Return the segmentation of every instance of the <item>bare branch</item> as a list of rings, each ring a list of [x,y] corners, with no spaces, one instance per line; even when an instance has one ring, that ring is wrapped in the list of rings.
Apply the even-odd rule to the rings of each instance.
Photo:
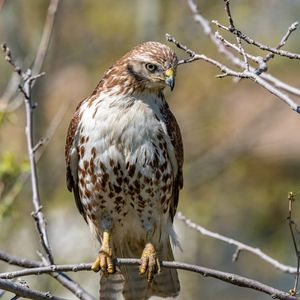
[[[0,260],[1,260],[8,263],[9,264],[27,268],[28,268],[40,267],[44,265],[40,262],[34,261],[28,259],[15,256],[9,254],[5,252],[0,250]]]
[[[60,272],[61,273],[50,273],[49,275],[56,279],[59,283],[73,293],[78,299],[85,300],[96,300],[95,298],[84,289],[76,282],[64,273]]]
[[[295,23],[291,24],[286,33],[282,38],[280,42],[276,47],[276,49],[279,49],[283,47],[286,43],[286,42],[293,31],[294,32],[296,30],[299,23],[297,22],[293,22]],[[269,53],[264,59],[265,62],[269,61],[271,59],[275,57],[274,53]]]
[[[41,39],[38,47],[36,55],[34,61],[32,70],[33,75],[39,74],[41,70],[43,64],[48,50],[54,24],[57,8],[60,0],[50,0],[47,12],[46,20],[45,21]],[[22,102],[20,97],[16,97],[15,101],[10,102],[10,101],[17,91],[20,83],[20,81],[17,76],[12,75],[11,79],[6,89],[6,90],[0,98],[0,111],[12,111],[17,108]]]
[[[10,49],[8,48],[6,44],[2,44],[2,48],[5,54],[6,59],[12,66],[14,70],[20,77],[23,80],[24,84],[19,86],[19,87],[24,96],[25,101],[26,115],[26,126],[25,131],[27,143],[27,148],[29,157],[31,173],[32,197],[32,201],[34,208],[33,216],[36,224],[37,229],[39,233],[42,245],[48,257],[49,263],[52,264],[54,263],[48,238],[44,216],[41,210],[42,207],[40,199],[36,166],[34,146],[33,137],[33,112],[35,105],[32,99],[31,94],[32,84],[34,80],[40,76],[40,74],[33,75],[30,69],[24,72],[16,65],[12,57]]]
[[[24,75],[20,67],[17,66],[14,61],[12,57],[11,51],[8,47],[6,43],[4,43],[1,45],[2,51],[3,51],[5,55],[5,59],[13,68],[14,72],[18,74],[21,79],[23,79],[23,75]]]
[[[290,192],[288,198],[288,216],[287,218],[291,235],[295,251],[297,259],[297,270],[295,278],[295,281],[293,289],[290,290],[290,294],[295,295],[297,295],[298,286],[299,276],[300,258],[300,254],[296,240],[294,229],[296,232],[296,225],[292,217],[292,212],[293,202],[295,201],[295,197],[294,193]]]
[[[225,11],[226,11],[230,26],[229,28],[233,29],[234,28],[235,28],[233,21],[232,14],[231,16],[230,4],[230,0],[224,0],[225,4]]]
[[[218,27],[231,33],[235,35],[249,44],[253,45],[257,47],[262,50],[270,52],[274,54],[278,55],[292,59],[300,59],[300,54],[294,53],[288,51],[276,49],[263,44],[249,37],[234,27],[233,28],[223,25],[216,20],[213,20],[212,23],[216,25]]]
[[[244,68],[244,62],[237,57],[232,53],[225,48],[221,41],[217,38],[213,32],[209,21],[202,16],[199,9],[194,0],[187,0],[188,5],[193,15],[195,22],[200,25],[205,34],[207,35],[216,46],[218,51],[226,57],[232,64],[241,68]],[[276,87],[294,95],[300,96],[300,90],[281,81],[270,74],[263,73],[259,76],[261,77],[269,82]],[[250,67],[250,71],[255,72],[256,70]],[[264,68],[261,69],[264,70]]]
[[[293,101],[289,96],[285,94],[251,71],[238,72],[231,69],[226,66],[215,60],[210,58],[203,54],[198,54],[193,51],[186,46],[178,42],[175,38],[168,34],[166,34],[167,40],[174,43],[178,48],[184,51],[191,57],[183,60],[180,60],[178,64],[190,63],[197,60],[202,60],[214,65],[220,69],[223,74],[217,76],[218,78],[222,78],[228,76],[239,78],[245,78],[250,79],[258,84],[276,96],[285,103],[289,105],[291,109],[300,114],[300,106]]]
[[[34,150],[38,150],[36,154],[36,164],[40,160],[47,146],[53,137],[58,127],[61,123],[68,109],[69,103],[63,102],[60,107],[57,113],[56,113],[47,129],[44,138],[42,138],[43,142],[41,147],[36,148],[39,143],[35,145]],[[8,209],[12,204],[21,191],[23,187],[30,177],[30,172],[23,172],[16,180],[13,186],[3,198],[1,201],[4,205],[4,210],[0,212],[0,217],[5,213],[6,209]]]
[[[49,273],[49,275],[56,279],[59,283],[68,289],[81,300],[94,300],[93,296],[92,296],[86,291],[76,282],[75,282],[69,277],[66,274],[62,273]],[[41,262],[34,261],[27,259],[11,255],[7,253],[0,250],[0,260],[1,260],[8,263],[9,264],[19,266],[19,267],[30,268],[44,267],[44,264]]]
[[[212,277],[237,286],[248,288],[270,295],[275,299],[297,300],[297,298],[289,295],[288,293],[281,291],[254,280],[234,274],[220,271],[200,266],[184,263],[172,261],[162,261],[161,266],[165,268],[172,268],[189,271],[193,272],[198,273],[206,277]],[[87,264],[67,265],[55,265],[51,266],[20,270],[21,271],[9,272],[0,274],[0,278],[13,278],[21,276],[33,275],[37,275],[45,273],[55,272],[59,272],[61,271],[66,272],[91,271],[92,263]],[[140,265],[140,259],[117,258],[115,261],[116,265]]]
[[[25,130],[27,141],[27,146],[30,164],[31,174],[32,196],[32,201],[34,208],[34,212],[32,213],[40,238],[42,246],[47,256],[47,264],[49,265],[54,263],[54,262],[46,228],[45,220],[42,211],[42,207],[39,192],[38,180],[36,166],[36,161],[35,148],[33,140],[33,113],[35,106],[35,104],[32,99],[31,94],[32,86],[35,80],[43,74],[37,74],[33,75],[30,69],[24,72],[16,65],[13,59],[9,48],[5,45],[3,45],[3,50],[6,54],[6,58],[23,81],[23,85],[19,87],[24,96],[26,112],[26,126]],[[53,274],[52,276],[76,295],[83,300],[89,300],[93,298],[76,283],[62,274]],[[53,128],[51,128],[51,129],[53,133]]]
[[[259,248],[255,248],[233,239],[222,235],[218,233],[210,231],[200,225],[193,222],[182,214],[181,212],[178,212],[176,216],[179,220],[183,221],[187,226],[199,232],[203,235],[216,239],[237,247],[238,252],[245,251],[249,252],[259,257],[263,260],[275,267],[277,269],[283,272],[292,274],[296,274],[297,269],[291,266],[285,265],[264,253]],[[237,259],[237,253],[236,251],[233,257],[233,261]]]
[[[50,300],[48,299],[57,300],[66,300],[66,299],[59,297],[54,296],[49,292],[41,292],[30,288],[24,287],[24,285],[13,282],[9,280],[1,279],[0,280],[0,288],[4,290],[9,291],[13,293],[18,296],[25,297],[29,299],[44,300]]]
[[[32,73],[35,74],[41,73],[40,72],[43,64],[48,50],[49,45],[56,14],[57,8],[60,0],[51,0],[48,7],[47,14],[45,22],[41,40],[38,48],[34,62],[32,69]]]

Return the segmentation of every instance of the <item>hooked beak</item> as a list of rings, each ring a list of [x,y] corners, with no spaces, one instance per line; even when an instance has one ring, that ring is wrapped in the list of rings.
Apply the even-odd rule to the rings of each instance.
[[[170,87],[171,91],[174,89],[175,83],[174,71],[172,69],[168,69],[167,71],[166,69],[165,76],[165,83]]]

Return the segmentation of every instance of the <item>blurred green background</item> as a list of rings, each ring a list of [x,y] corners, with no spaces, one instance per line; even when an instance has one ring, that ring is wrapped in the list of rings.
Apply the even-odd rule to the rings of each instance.
[[[299,135],[300,117],[273,96],[252,82],[243,80],[236,84],[231,78],[217,79],[218,71],[212,66],[200,61],[178,67],[177,84],[173,92],[166,91],[166,97],[181,127],[185,149],[185,160],[184,171],[185,185],[181,195],[179,209],[194,221],[208,228],[259,248],[284,263],[295,265],[296,259],[286,218],[288,214],[287,197],[289,191],[298,192],[300,180]],[[169,33],[193,49],[221,61],[226,62],[193,19],[185,0],[121,0],[117,1],[101,0],[62,0],[59,5],[47,57],[42,69],[47,74],[37,82],[34,89],[34,98],[38,105],[35,111],[35,140],[43,137],[57,125],[55,132],[38,163],[39,181],[44,210],[48,223],[50,238],[57,263],[91,262],[97,252],[97,244],[93,239],[84,221],[77,211],[72,196],[67,190],[65,184],[64,146],[67,127],[77,103],[92,92],[105,70],[115,61],[135,45],[147,40],[165,41],[165,33]],[[30,213],[32,212],[30,181],[27,181],[16,197],[10,197],[12,190],[21,186],[22,174],[28,170],[28,165],[24,132],[24,105],[9,112],[0,112],[0,248],[12,254],[38,259],[39,242]],[[176,259],[250,277],[283,290],[288,290],[293,286],[294,277],[280,272],[253,255],[243,252],[237,262],[231,261],[235,248],[202,236],[176,220],[176,227],[184,252],[175,251]],[[18,62],[25,68],[32,64],[41,36],[48,5],[47,0],[2,0],[0,14],[0,43],[7,42]],[[246,33],[264,43],[275,47],[291,23],[300,20],[300,0],[234,0],[231,5],[235,24]],[[188,272],[179,271],[182,289],[179,299],[271,299],[261,294]],[[269,62],[269,71],[282,80],[299,87],[299,61],[277,58]],[[222,0],[197,1],[205,18],[227,22]],[[73,297],[48,276],[25,277],[30,287],[45,290],[50,290],[67,297]],[[72,274],[87,290],[96,295],[98,290],[98,275],[89,272]],[[4,59],[4,55],[0,55],[0,101],[4,101],[3,95],[11,75],[11,68]],[[285,49],[300,53],[300,34],[298,29],[290,38]],[[0,262],[0,271],[15,269]],[[298,198],[294,211],[296,222],[300,206]],[[184,53],[170,45],[177,52],[179,57],[185,57]],[[259,53],[256,49],[248,48],[255,54]],[[7,294],[3,299],[10,299]]]

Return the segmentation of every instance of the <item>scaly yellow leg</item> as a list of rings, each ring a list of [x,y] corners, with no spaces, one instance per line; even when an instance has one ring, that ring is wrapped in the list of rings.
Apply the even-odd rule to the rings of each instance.
[[[98,255],[96,259],[91,268],[94,272],[98,272],[101,269],[104,273],[105,274],[112,274],[115,272],[115,268],[113,263],[112,254],[112,249],[110,246],[110,234],[108,231],[104,231],[103,234],[102,244]]]
[[[145,247],[142,254],[141,260],[141,264],[139,268],[139,271],[141,275],[145,274],[148,269],[147,276],[147,278],[148,282],[152,282],[153,279],[155,274],[160,273],[160,265],[159,261],[157,257],[156,251],[153,245],[154,244],[148,243]]]

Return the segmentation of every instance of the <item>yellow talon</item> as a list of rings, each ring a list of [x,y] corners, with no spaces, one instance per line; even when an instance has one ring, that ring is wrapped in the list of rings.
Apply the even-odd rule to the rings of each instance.
[[[141,275],[145,274],[148,269],[147,278],[148,282],[152,282],[153,279],[155,274],[160,273],[160,264],[158,259],[156,253],[154,246],[150,243],[147,243],[145,247],[142,254],[141,260],[141,264],[139,268],[140,275]]]
[[[115,268],[113,263],[112,254],[112,249],[110,246],[110,235],[108,231],[104,231],[103,236],[102,244],[98,255],[95,261],[92,265],[91,269],[95,272],[97,272],[101,269],[102,270],[104,274],[112,274],[115,272]]]

